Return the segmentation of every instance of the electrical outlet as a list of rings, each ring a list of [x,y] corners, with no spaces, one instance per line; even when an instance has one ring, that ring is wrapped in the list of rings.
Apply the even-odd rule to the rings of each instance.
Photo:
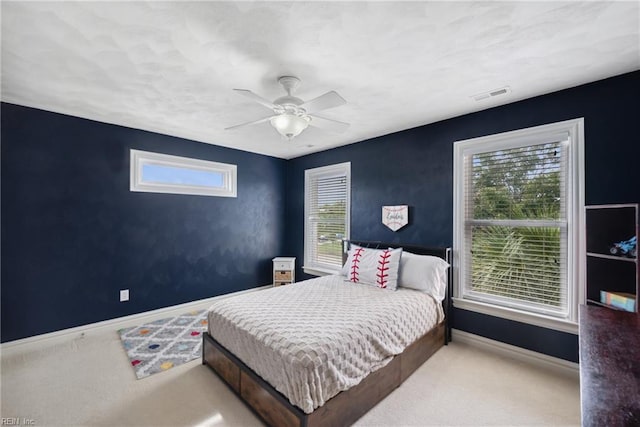
[[[129,289],[124,289],[126,290],[120,290],[120,302],[124,302],[129,300]]]

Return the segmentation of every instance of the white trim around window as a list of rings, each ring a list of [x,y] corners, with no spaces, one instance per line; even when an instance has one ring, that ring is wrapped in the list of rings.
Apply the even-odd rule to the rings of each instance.
[[[454,142],[454,307],[566,332],[577,334],[578,305],[585,302],[584,287],[585,268],[584,221],[584,119],[580,118],[520,130]],[[560,229],[563,258],[561,262],[563,290],[561,307],[556,310],[550,310],[542,304],[519,303],[512,298],[479,293],[469,284],[471,275],[471,251],[473,227],[480,228],[493,222],[506,227],[529,226],[556,227]],[[504,219],[494,221],[474,218],[469,212],[469,206],[473,206],[474,199],[471,193],[473,187],[470,176],[477,155],[487,154],[550,143],[561,140],[563,158],[561,179],[562,215],[556,221],[523,221]]]
[[[342,240],[350,238],[350,207],[351,173],[350,162],[305,170],[305,188],[304,261],[303,268],[305,273],[319,276],[338,273],[342,267]]]
[[[237,165],[170,155],[131,149],[130,154],[130,191],[137,192],[167,193],[224,197],[237,197]]]

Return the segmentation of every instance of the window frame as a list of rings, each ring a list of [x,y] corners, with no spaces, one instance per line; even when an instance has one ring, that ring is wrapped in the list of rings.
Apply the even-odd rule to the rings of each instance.
[[[319,276],[339,273],[343,266],[330,266],[318,263],[311,259],[311,251],[310,242],[308,238],[311,226],[310,219],[310,200],[308,190],[310,179],[327,178],[335,176],[344,176],[346,180],[345,227],[345,234],[342,238],[348,240],[350,236],[351,189],[351,161],[342,163],[308,169],[305,170],[304,194],[304,250],[303,271],[308,274]]]
[[[584,279],[585,275],[584,202],[584,118],[570,120],[454,142],[454,221],[454,266],[453,270],[454,284],[454,307],[561,331],[578,334],[578,305],[585,303]],[[465,184],[469,177],[465,176],[465,157],[474,154],[543,143],[548,141],[561,134],[568,134],[569,140],[566,168],[567,190],[566,199],[567,239],[567,316],[562,318],[500,305],[493,303],[465,298],[465,289],[462,280],[464,268],[469,261],[465,257]]]
[[[144,192],[224,197],[237,197],[237,169],[236,165],[152,152],[130,149],[130,192]],[[211,187],[195,185],[166,183],[149,181],[143,181],[143,169],[145,165],[152,165],[218,173],[222,174],[222,185],[218,187]]]

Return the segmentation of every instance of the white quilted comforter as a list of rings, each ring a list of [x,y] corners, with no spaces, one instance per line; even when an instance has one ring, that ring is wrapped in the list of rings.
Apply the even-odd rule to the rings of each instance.
[[[336,394],[357,384],[370,373],[386,365],[393,358],[443,319],[442,308],[430,295],[413,290],[400,288],[395,292],[366,285],[346,282],[343,276],[327,276],[255,292],[220,300],[212,305],[209,312],[209,334],[306,413],[310,413]]]

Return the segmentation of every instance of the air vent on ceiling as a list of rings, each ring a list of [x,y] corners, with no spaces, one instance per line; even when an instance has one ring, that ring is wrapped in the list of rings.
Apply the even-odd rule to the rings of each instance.
[[[480,101],[485,99],[492,98],[498,96],[504,95],[511,92],[510,86],[506,86],[501,88],[495,89],[491,91],[479,94],[472,96],[472,98],[476,101]]]

